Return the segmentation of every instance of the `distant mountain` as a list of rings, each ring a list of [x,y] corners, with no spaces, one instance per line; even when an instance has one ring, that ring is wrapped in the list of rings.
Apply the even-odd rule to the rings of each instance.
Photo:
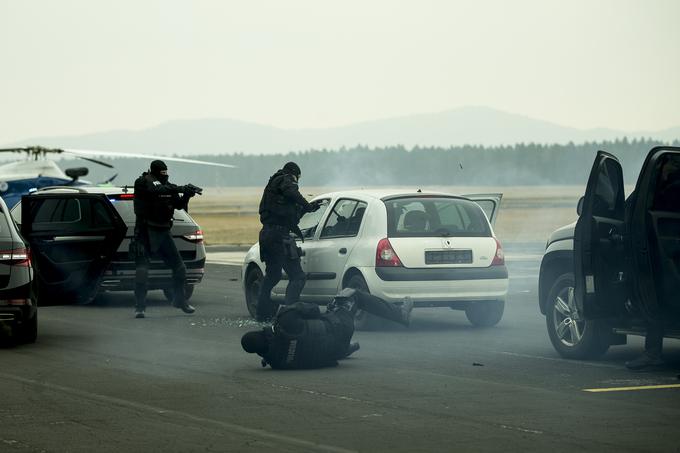
[[[251,154],[270,154],[313,149],[352,147],[359,144],[372,147],[402,145],[408,148],[416,146],[439,146],[444,147],[468,144],[483,145],[510,145],[518,143],[579,143],[623,138],[646,137],[670,142],[680,138],[680,127],[650,132],[639,131],[635,132],[606,129],[577,129],[485,107],[465,107],[437,113],[421,114],[357,123],[341,127],[318,129],[285,129],[228,119],[209,119],[175,120],[142,130],[118,130],[77,136],[45,137],[31,138],[11,145],[31,144],[75,148],[185,155],[238,153]]]

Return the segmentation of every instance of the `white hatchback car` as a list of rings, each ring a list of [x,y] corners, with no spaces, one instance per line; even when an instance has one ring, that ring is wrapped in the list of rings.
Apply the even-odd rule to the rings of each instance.
[[[459,196],[433,192],[407,192],[396,190],[353,190],[318,195],[313,200],[321,201],[321,210],[303,215],[299,225],[305,240],[297,243],[305,252],[300,262],[308,278],[300,299],[310,302],[327,303],[343,288],[350,287],[365,290],[389,302],[401,304],[406,297],[410,297],[416,307],[446,307],[465,311],[470,322],[476,326],[493,326],[502,318],[508,286],[508,274],[501,245],[492,229],[503,194],[482,194]],[[248,252],[243,263],[242,278],[248,310],[254,316],[261,281],[265,267],[259,257],[259,245],[255,244]],[[287,281],[285,276],[271,294],[274,299],[284,298]],[[377,320],[365,314],[357,314],[357,326],[367,328]]]

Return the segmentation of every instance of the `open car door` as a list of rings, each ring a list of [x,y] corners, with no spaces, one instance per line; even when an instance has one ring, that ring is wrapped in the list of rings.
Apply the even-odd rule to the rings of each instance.
[[[496,219],[499,211],[503,193],[491,193],[489,194],[473,194],[461,195],[464,197],[476,202],[483,210],[492,226],[495,226]]]
[[[649,152],[638,178],[632,208],[629,216],[632,265],[633,274],[631,283],[633,298],[641,310],[648,318],[659,319],[671,316],[677,319],[680,314],[680,298],[677,293],[680,288],[680,147],[656,147]]]
[[[124,236],[126,231],[125,223],[104,195],[78,192],[32,195],[22,197],[21,222],[21,233],[30,244],[36,275],[36,289],[40,305],[57,305],[77,303],[88,303],[95,297],[102,276]]]
[[[627,296],[625,277],[625,201],[622,168],[616,157],[603,151],[598,151],[590,173],[578,220],[576,225],[574,242],[575,298],[577,311],[585,320],[612,316],[623,309]]]

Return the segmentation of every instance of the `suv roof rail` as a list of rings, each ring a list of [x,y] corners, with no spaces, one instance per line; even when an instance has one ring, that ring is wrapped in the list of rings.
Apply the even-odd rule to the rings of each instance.
[[[33,192],[32,193],[48,191],[55,190],[71,190],[76,191],[82,193],[86,193],[88,192],[84,189],[79,187],[73,186],[50,186],[46,187],[40,188]]]

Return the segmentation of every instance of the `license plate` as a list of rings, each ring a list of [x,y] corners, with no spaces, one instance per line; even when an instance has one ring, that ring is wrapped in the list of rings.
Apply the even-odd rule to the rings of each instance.
[[[442,251],[425,251],[425,264],[468,264],[472,263],[472,250],[446,250]]]

